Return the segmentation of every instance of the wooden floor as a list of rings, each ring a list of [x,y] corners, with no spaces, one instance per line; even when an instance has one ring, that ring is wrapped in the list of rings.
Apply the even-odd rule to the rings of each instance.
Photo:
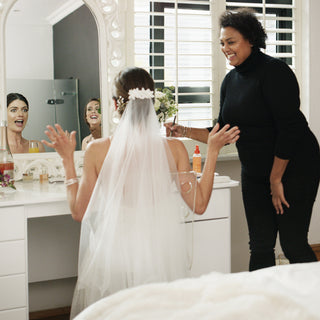
[[[320,244],[315,244],[311,245],[311,246],[319,262],[320,260]]]
[[[56,316],[41,318],[37,318],[40,320],[68,320],[70,319],[70,315],[62,315],[58,316]],[[29,319],[31,319],[30,317]]]
[[[65,307],[61,308],[54,309],[48,310],[46,310],[34,312],[29,313],[29,320],[69,320],[70,316],[70,307]]]

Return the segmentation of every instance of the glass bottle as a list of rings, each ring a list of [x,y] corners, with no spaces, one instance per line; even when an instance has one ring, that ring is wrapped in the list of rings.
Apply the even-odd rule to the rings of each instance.
[[[4,192],[10,190],[15,189],[14,182],[14,164],[13,157],[10,150],[8,143],[7,136],[7,128],[6,121],[2,120],[0,123],[0,191]]]

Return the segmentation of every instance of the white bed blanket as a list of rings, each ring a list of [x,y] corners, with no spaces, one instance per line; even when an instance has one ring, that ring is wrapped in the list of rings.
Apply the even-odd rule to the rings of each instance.
[[[90,306],[79,315],[76,320],[182,320],[278,320],[309,320],[320,319],[320,262],[277,266],[252,272],[245,272],[230,274],[223,274],[214,272],[199,278],[182,279],[169,283],[150,284],[124,290],[101,300]]]

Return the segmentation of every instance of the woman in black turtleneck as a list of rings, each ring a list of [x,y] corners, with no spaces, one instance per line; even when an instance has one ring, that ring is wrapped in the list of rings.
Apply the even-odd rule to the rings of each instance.
[[[318,143],[300,109],[299,88],[295,75],[286,63],[260,52],[260,48],[265,48],[266,33],[252,11],[248,9],[241,9],[236,12],[226,11],[220,18],[221,33],[220,38],[221,48],[233,69],[226,75],[221,87],[219,123],[221,127],[227,124],[240,127],[240,138],[236,143],[242,168],[242,189],[243,199],[249,231],[251,256],[249,270],[254,270],[275,265],[274,249],[278,232],[282,250],[291,263],[309,262],[317,260],[308,242],[308,233],[312,210],[319,184],[320,174],[320,155]],[[174,137],[186,133],[188,137],[205,142],[210,129],[185,128],[181,126],[170,127]]]

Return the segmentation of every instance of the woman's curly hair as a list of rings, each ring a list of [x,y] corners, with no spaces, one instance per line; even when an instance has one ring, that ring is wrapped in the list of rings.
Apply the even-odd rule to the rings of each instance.
[[[241,8],[234,11],[228,10],[223,13],[220,17],[219,21],[220,25],[220,28],[232,27],[242,34],[242,36],[246,39],[255,47],[262,48],[266,49],[266,43],[267,35],[263,27],[256,17],[254,10],[247,8]]]

